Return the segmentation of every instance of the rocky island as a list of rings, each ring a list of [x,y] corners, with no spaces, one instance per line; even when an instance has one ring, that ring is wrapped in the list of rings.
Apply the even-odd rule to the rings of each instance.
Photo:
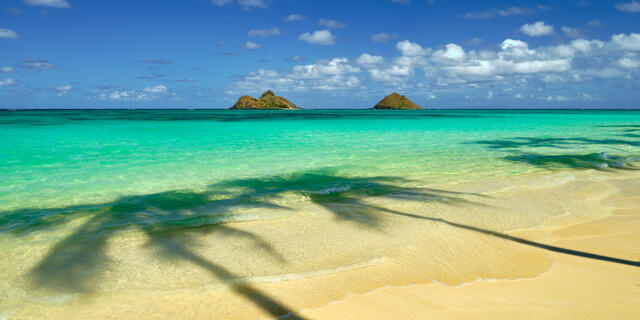
[[[292,109],[301,109],[283,97],[277,96],[270,90],[265,92],[257,99],[247,95],[240,97],[236,103],[229,109],[253,109],[257,110]]]
[[[373,109],[422,109],[422,108],[403,95],[394,92],[384,98],[373,107]]]

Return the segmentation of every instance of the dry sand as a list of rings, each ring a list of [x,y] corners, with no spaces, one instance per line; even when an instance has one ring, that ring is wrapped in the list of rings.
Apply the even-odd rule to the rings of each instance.
[[[533,279],[507,280],[480,280],[456,286],[449,286],[437,283],[402,287],[386,287],[362,294],[352,294],[341,300],[319,308],[300,311],[301,316],[312,319],[532,319],[640,319],[640,267],[637,263],[640,259],[640,208],[634,209],[618,210],[610,217],[555,230],[544,236],[544,242],[558,247],[628,260],[635,265],[607,261],[545,250],[555,262],[549,271]],[[530,233],[527,238],[535,238]]]

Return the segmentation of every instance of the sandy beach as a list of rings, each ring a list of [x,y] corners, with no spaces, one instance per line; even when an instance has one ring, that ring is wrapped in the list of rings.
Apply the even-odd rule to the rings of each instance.
[[[292,318],[321,319],[498,319],[515,317],[525,319],[600,319],[604,318],[633,319],[639,316],[638,300],[640,296],[640,251],[637,245],[640,240],[639,179],[636,171],[618,172],[589,170],[538,174],[448,186],[435,186],[433,190],[445,190],[462,198],[459,203],[372,198],[362,200],[354,210],[368,210],[379,216],[381,227],[370,230],[348,220],[338,221],[320,208],[309,215],[288,216],[286,225],[265,221],[234,223],[224,238],[200,231],[181,232],[166,242],[164,247],[182,260],[149,261],[149,236],[143,234],[126,241],[108,241],[104,253],[110,261],[128,261],[122,269],[110,268],[97,284],[101,294],[59,295],[47,300],[32,300],[32,308],[21,310],[21,317],[84,318],[88,315],[98,318],[145,319],[166,318],[221,319]],[[253,258],[253,265],[268,273],[270,265],[289,267],[290,272],[272,276],[234,277],[244,271],[232,263]],[[242,247],[259,245],[248,256],[224,241],[233,233],[256,236]],[[232,286],[184,284],[174,289],[166,289],[172,283],[193,283],[213,278],[234,279]],[[521,221],[517,217],[530,216],[529,211],[540,212],[540,219]],[[190,247],[189,243],[219,243],[220,247]],[[275,261],[260,252],[267,250],[287,260]],[[216,260],[215,253],[228,246],[232,247],[223,254],[225,260]],[[437,211],[449,208],[443,215],[427,216],[425,212]],[[339,247],[327,261],[322,253]],[[136,265],[144,265],[145,273],[132,272]],[[326,268],[318,270],[313,261],[321,261]],[[513,222],[506,219],[514,212],[518,213]],[[345,263],[356,256],[361,260],[351,264]],[[307,227],[310,218],[314,219],[314,228]],[[297,245],[289,239],[305,239]],[[496,214],[501,219],[486,219]],[[359,244],[351,249],[349,243]]]
[[[637,265],[616,263],[555,252],[547,252],[554,263],[549,271],[531,279],[503,280],[479,280],[457,286],[449,286],[437,283],[402,287],[387,287],[362,294],[353,294],[324,307],[303,310],[299,314],[310,319],[532,319],[640,319],[640,271]],[[631,261],[640,261],[640,251],[637,245],[640,241],[640,209],[630,210],[620,210],[610,217],[555,230],[541,237],[547,243],[564,248],[622,258]],[[528,237],[535,238],[535,234],[529,233]]]

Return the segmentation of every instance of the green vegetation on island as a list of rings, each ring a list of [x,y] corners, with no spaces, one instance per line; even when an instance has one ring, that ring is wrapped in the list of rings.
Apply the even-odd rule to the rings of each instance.
[[[384,98],[373,107],[373,109],[422,109],[422,108],[403,95],[394,92]]]
[[[240,97],[236,103],[229,109],[250,109],[263,110],[286,109],[301,109],[286,99],[282,97],[275,95],[272,91],[268,90],[261,95],[259,99],[257,99],[247,95]]]

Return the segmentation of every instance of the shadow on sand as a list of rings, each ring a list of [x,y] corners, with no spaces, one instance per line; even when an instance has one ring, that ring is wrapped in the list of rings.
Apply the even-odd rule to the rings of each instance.
[[[226,213],[239,209],[263,209],[294,210],[273,201],[285,194],[297,194],[324,208],[337,219],[366,228],[382,229],[381,221],[384,215],[394,215],[440,223],[543,249],[587,258],[638,266],[638,262],[625,260],[547,245],[443,219],[401,212],[368,203],[365,198],[372,197],[424,202],[430,201],[451,205],[485,205],[467,198],[483,199],[488,197],[479,194],[463,193],[429,188],[407,187],[410,181],[395,177],[357,177],[340,175],[336,169],[323,169],[278,176],[226,181],[212,185],[203,191],[171,191],[146,195],[127,196],[108,203],[49,209],[28,209],[0,212],[0,232],[20,237],[39,230],[50,230],[77,218],[87,220],[69,235],[57,243],[28,274],[34,286],[88,294],[95,290],[90,284],[105,271],[110,262],[106,252],[108,240],[123,229],[138,229],[147,236],[148,244],[160,259],[176,259],[191,263],[209,272],[212,276],[228,283],[236,293],[273,316],[285,316],[300,318],[294,311],[226,268],[222,257],[207,257],[199,255],[195,249],[197,245],[196,235],[217,233],[223,236],[247,240],[283,264],[287,262],[270,244],[258,235],[234,228]]]

